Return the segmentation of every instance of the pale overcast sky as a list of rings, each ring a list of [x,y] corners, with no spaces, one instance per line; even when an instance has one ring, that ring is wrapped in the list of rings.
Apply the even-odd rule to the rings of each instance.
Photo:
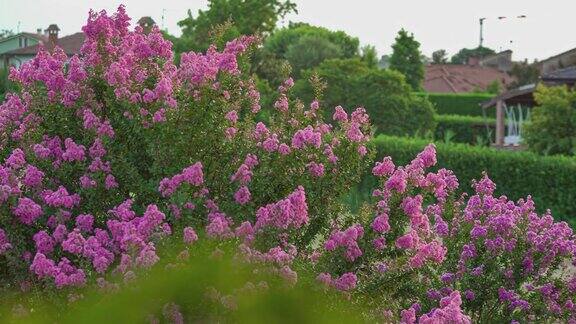
[[[295,0],[298,6],[299,13],[288,16],[281,24],[291,21],[302,21],[336,30],[342,30],[360,39],[361,43],[375,45],[380,55],[388,53],[398,30],[403,27],[412,32],[421,43],[423,53],[429,56],[435,49],[446,49],[451,55],[463,47],[476,47],[479,41],[479,18],[486,17],[484,33],[486,45],[497,50],[511,48],[514,52],[514,59],[542,59],[567,50],[576,47],[576,0],[549,0],[545,1],[527,0],[393,0]],[[128,13],[135,21],[142,16],[151,16],[160,26],[165,9],[165,26],[171,33],[179,35],[180,31],[175,23],[186,16],[186,10],[191,8],[193,13],[207,6],[207,0],[164,0],[160,1],[130,0],[119,1],[113,0],[87,1],[77,0],[0,0],[0,29],[11,29],[16,31],[20,22],[19,30],[33,32],[38,28],[45,28],[52,23],[57,23],[61,30],[61,36],[79,31],[86,21],[87,13],[90,8],[112,11],[122,2],[126,5]],[[517,19],[517,15],[527,15],[526,19]],[[498,16],[507,16],[505,20],[497,20]]]

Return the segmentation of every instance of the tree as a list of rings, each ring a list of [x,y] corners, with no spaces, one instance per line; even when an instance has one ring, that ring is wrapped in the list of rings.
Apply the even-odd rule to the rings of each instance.
[[[451,58],[451,64],[467,64],[470,57],[475,57],[480,58],[488,56],[496,53],[495,51],[489,48],[480,46],[476,48],[472,49],[463,48]]]
[[[435,51],[432,54],[432,64],[446,64],[448,61],[447,54],[446,50],[442,49]]]
[[[510,88],[516,88],[524,85],[533,84],[537,82],[540,76],[540,72],[537,66],[537,61],[531,64],[526,60],[519,63],[515,62],[512,67],[510,74],[516,79],[510,84]]]
[[[495,94],[499,94],[501,90],[502,87],[500,82],[498,80],[494,80],[486,87],[485,91],[486,93]]]
[[[422,61],[420,49],[420,43],[414,39],[414,34],[408,34],[407,30],[401,29],[396,37],[395,42],[392,46],[393,52],[390,58],[390,68],[402,73],[405,77],[407,83],[411,86],[413,90],[421,90],[421,84],[424,78],[424,65]]]
[[[209,0],[208,6],[208,10],[199,10],[195,18],[189,9],[188,13],[188,17],[178,22],[178,24],[182,29],[182,36],[179,44],[175,46],[176,50],[184,51],[191,50],[205,50],[211,42],[210,33],[215,26],[222,25],[229,21],[233,24],[234,30],[231,34],[230,39],[238,35],[247,35],[269,33],[275,28],[278,20],[287,14],[292,12],[296,12],[296,4],[288,0],[283,1],[277,0]]]
[[[426,98],[415,95],[402,74],[392,70],[380,70],[372,69],[367,73],[355,79],[349,107],[361,106],[366,108],[377,133],[399,136],[422,136],[434,132],[436,125],[434,119],[434,110],[432,105]]]
[[[378,63],[377,52],[375,46],[370,45],[366,45],[361,48],[361,57],[362,61],[366,62],[369,67],[374,68],[378,67]]]
[[[342,55],[342,51],[340,47],[327,39],[314,35],[309,35],[301,38],[297,42],[289,46],[285,56],[287,60],[291,65],[293,69],[293,75],[298,78],[300,77],[300,73],[302,70],[311,68],[316,66],[328,59],[340,58]]]
[[[358,38],[353,37],[342,31],[332,31],[323,27],[313,26],[306,23],[291,23],[288,27],[276,31],[268,37],[264,43],[264,48],[268,50],[278,57],[281,58],[286,58],[286,54],[290,46],[298,42],[302,37],[309,36],[314,36],[326,39],[341,48],[343,58],[351,58],[359,55],[360,51]]]
[[[384,56],[383,54],[378,62],[378,67],[384,69],[385,69],[389,68],[390,64],[390,55],[386,54]]]
[[[359,40],[341,31],[332,31],[322,27],[313,26],[306,23],[290,23],[288,27],[277,30],[265,40],[262,48],[256,54],[253,71],[260,77],[269,81],[272,86],[277,87],[286,76],[284,67],[289,61],[292,65],[292,75],[300,76],[303,69],[313,68],[327,59],[336,58],[348,58],[359,57]],[[261,61],[265,59],[269,62]]]
[[[12,30],[6,29],[1,29],[0,32],[0,39],[6,38],[14,35],[14,32]]]
[[[434,111],[430,102],[425,98],[421,98],[415,95],[402,74],[396,71],[388,69],[384,70],[372,67],[358,57],[351,59],[341,59],[327,60],[314,69],[305,71],[303,75],[309,78],[316,74],[327,85],[321,101],[328,116],[332,115],[335,106],[341,105],[349,112],[356,107],[365,107],[378,133],[404,136],[417,134],[422,135],[434,130]],[[314,91],[308,80],[302,79],[297,81],[294,90],[294,95],[308,102],[314,99]]]
[[[576,91],[570,90],[565,86],[557,87],[548,87],[540,85],[534,95],[538,106],[533,109],[530,122],[525,126],[524,139],[530,149],[538,153],[547,155],[552,154],[557,154],[576,155]]]

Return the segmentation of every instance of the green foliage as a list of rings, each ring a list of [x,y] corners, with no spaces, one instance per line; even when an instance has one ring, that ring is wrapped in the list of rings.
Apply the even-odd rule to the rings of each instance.
[[[486,144],[490,143],[489,137],[493,142],[495,132],[496,120],[491,118],[486,120],[481,117],[454,115],[436,115],[435,118],[437,125],[435,135],[435,139],[442,140],[449,138],[451,142],[470,144],[477,144],[481,143]],[[487,123],[489,130],[485,128]],[[447,135],[451,133],[451,137]]]
[[[287,27],[276,31],[265,40],[264,48],[272,53],[279,58],[285,58],[290,46],[297,43],[302,37],[309,36],[314,36],[319,38],[323,38],[336,45],[340,48],[341,52],[342,58],[351,58],[359,55],[359,42],[358,38],[353,37],[342,31],[332,31],[322,27],[314,26],[304,23],[292,23]]]
[[[295,43],[289,45],[285,57],[293,69],[294,73],[293,72],[294,77],[299,78],[302,70],[308,69],[317,66],[325,60],[339,58],[342,56],[342,51],[340,47],[327,39],[316,35],[307,35],[302,37]]]
[[[435,64],[446,64],[448,60],[446,50],[442,49],[435,51],[432,54],[432,63]]]
[[[510,72],[510,75],[516,79],[508,86],[512,89],[525,85],[537,83],[539,79],[540,73],[536,63],[530,64],[526,60],[523,62],[516,62],[514,63]]]
[[[429,101],[433,103],[437,113],[441,115],[447,114],[452,115],[479,116],[483,116],[482,108],[480,106],[481,103],[488,101],[494,96],[491,94],[480,93],[460,94],[426,93],[418,93],[419,96],[427,97]],[[487,117],[495,118],[495,109],[489,108],[486,111]]]
[[[499,81],[497,80],[493,80],[485,89],[487,93],[496,95],[500,93],[502,87]]]
[[[370,70],[368,73],[356,79],[354,83],[350,107],[361,106],[365,107],[370,116],[377,133],[395,135],[423,135],[434,130],[435,126],[433,106],[427,99],[414,95],[401,74],[392,70]]]
[[[357,78],[368,73],[371,69],[367,64],[358,58],[353,59],[337,59],[325,61],[313,70],[304,71],[302,79],[296,81],[294,89],[294,94],[306,102],[309,102],[314,99],[314,92],[312,86],[307,80],[314,74],[318,75],[327,86],[323,94],[322,100],[325,106],[332,112],[332,108],[340,104],[347,107],[350,103],[351,94],[354,92],[352,82]]]
[[[469,59],[473,57],[480,58],[488,56],[496,53],[495,51],[489,48],[485,47],[478,47],[473,49],[463,48],[451,58],[451,64],[467,64]]]
[[[0,39],[6,38],[14,35],[14,34],[13,30],[5,29],[0,29]]]
[[[328,107],[327,114],[331,116],[333,109],[336,105],[341,105],[349,111],[356,107],[365,107],[370,116],[377,133],[397,135],[421,135],[434,130],[434,112],[432,106],[428,100],[413,94],[403,75],[395,71],[372,68],[365,62],[358,58],[353,59],[338,59],[325,61],[316,68],[305,72],[304,76],[309,79],[314,73],[327,84],[322,100],[325,107]],[[294,88],[294,94],[306,101],[312,100],[314,96],[313,86],[307,80],[298,80]]]
[[[366,305],[352,305],[343,297],[316,289],[315,277],[309,269],[300,269],[297,286],[288,287],[282,279],[252,264],[238,262],[235,246],[227,243],[217,243],[203,239],[190,249],[173,242],[165,247],[167,251],[163,257],[162,265],[148,271],[126,285],[107,281],[108,289],[86,288],[53,292],[48,299],[44,291],[35,291],[24,296],[17,294],[10,296],[5,295],[0,308],[0,317],[3,323],[154,323],[153,319],[162,323],[178,323],[177,316],[182,316],[185,322],[282,323],[288,318],[304,323],[333,323],[343,321],[347,323],[362,323],[360,310]],[[220,257],[214,258],[215,251],[219,251]],[[181,255],[189,255],[186,259]]]
[[[375,46],[370,45],[366,45],[361,48],[361,59],[371,68],[377,68],[378,66],[379,61],[377,56],[377,52]]]
[[[233,23],[234,28],[229,30],[229,35],[224,40],[230,40],[240,35],[248,35],[266,33],[270,33],[276,26],[277,21],[292,12],[296,12],[296,4],[288,0],[284,1],[276,0],[210,0],[208,6],[208,10],[199,10],[195,18],[189,9],[188,13],[188,17],[178,22],[178,24],[182,29],[182,36],[175,45],[175,50],[179,52],[193,50],[206,50],[211,42],[211,32],[218,25],[222,25],[229,21]]]
[[[411,86],[413,90],[421,90],[421,84],[424,78],[424,64],[422,60],[420,49],[420,43],[416,41],[413,34],[408,34],[407,30],[401,29],[396,37],[395,42],[392,46],[393,52],[390,58],[390,68],[402,73],[406,78],[406,82]]]
[[[569,221],[572,225],[576,225],[576,219],[573,218],[576,213],[576,183],[573,178],[576,173],[576,160],[568,157],[542,157],[530,152],[516,152],[495,150],[490,148],[458,144],[450,144],[436,143],[437,149],[438,168],[452,169],[459,179],[460,191],[471,192],[470,186],[472,179],[479,179],[484,170],[497,185],[497,195],[504,194],[514,200],[531,195],[540,211],[550,208],[556,219]],[[386,156],[391,156],[396,165],[404,165],[410,162],[430,141],[424,140],[385,136],[379,136],[373,140],[377,153],[377,161]],[[367,174],[363,179],[357,190],[353,190],[347,201],[358,203],[369,199],[376,180],[371,174]]]
[[[530,122],[526,124],[524,138],[530,149],[541,154],[557,154],[576,155],[576,91],[570,90],[565,86],[559,87],[547,87],[540,85],[534,95],[538,106],[533,109]]]
[[[15,84],[8,79],[9,74],[9,70],[4,68],[0,67],[0,95],[0,99],[3,99],[3,95],[8,92],[16,90],[15,88]]]

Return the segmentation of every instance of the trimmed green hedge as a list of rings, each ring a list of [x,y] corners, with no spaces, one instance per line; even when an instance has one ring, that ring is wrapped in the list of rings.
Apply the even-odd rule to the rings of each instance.
[[[495,132],[496,120],[491,118],[485,119],[483,117],[479,117],[455,115],[435,115],[435,119],[437,123],[437,127],[435,133],[435,139],[439,141],[461,143],[476,145],[487,145],[494,140]]]
[[[427,97],[431,103],[432,102],[436,109],[437,113],[443,115],[447,114],[473,116],[483,116],[482,110],[480,104],[489,100],[495,96],[491,94],[477,93],[455,94],[433,93],[424,93],[420,92],[416,95]],[[487,117],[495,118],[495,109],[486,109]]]
[[[569,221],[572,225],[576,225],[576,159],[569,157],[546,157],[527,152],[498,151],[487,147],[471,146],[463,144],[450,144],[436,143],[437,151],[438,167],[453,170],[460,182],[460,191],[471,192],[471,180],[480,178],[484,169],[497,186],[496,194],[505,194],[514,200],[531,195],[539,211],[543,212],[549,207],[556,219]],[[426,140],[385,136],[378,136],[372,143],[377,151],[377,159],[381,160],[385,156],[391,156],[396,165],[406,165],[430,142]],[[368,172],[356,190],[352,191],[347,200],[353,209],[357,208],[362,202],[370,199],[372,188],[375,188],[376,179]]]

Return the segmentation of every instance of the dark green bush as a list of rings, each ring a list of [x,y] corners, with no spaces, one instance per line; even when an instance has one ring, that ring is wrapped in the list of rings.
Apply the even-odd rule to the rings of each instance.
[[[555,154],[576,155],[576,91],[570,90],[566,87],[551,87],[539,86],[534,96],[538,105],[532,111],[530,122],[526,124],[524,138],[530,149],[540,154],[550,155]]]
[[[494,140],[495,129],[496,123],[495,119],[479,117],[455,115],[436,115],[435,118],[437,125],[435,135],[435,139],[439,141],[461,143],[477,145],[487,145]]]
[[[491,94],[477,93],[456,94],[432,93],[417,93],[417,95],[425,97],[433,104],[438,114],[466,115],[467,116],[483,116],[482,107],[481,109],[480,104],[489,100],[495,96]],[[495,108],[488,108],[486,111],[488,117],[495,118]]]
[[[377,133],[401,136],[410,135],[423,135],[434,131],[435,125],[433,107],[429,101],[412,93],[410,87],[401,73],[395,71],[370,68],[367,63],[357,58],[352,59],[335,59],[325,61],[316,68],[304,72],[304,78],[297,81],[293,91],[296,96],[306,101],[312,100],[314,96],[313,88],[308,80],[315,72],[327,85],[322,99],[322,103],[326,113],[331,116],[335,105],[341,105],[349,112],[357,107],[364,107],[370,116]]]
[[[479,179],[484,170],[497,185],[496,194],[505,194],[511,199],[517,199],[531,195],[538,209],[543,212],[545,208],[550,208],[556,219],[569,221],[572,225],[576,225],[576,163],[576,159],[568,157],[542,157],[530,152],[522,152],[500,151],[484,147],[471,146],[462,144],[450,144],[436,143],[437,151],[438,167],[453,170],[460,181],[460,191],[471,192],[470,186],[472,179]],[[377,151],[377,160],[391,155],[396,165],[404,165],[410,162],[430,141],[386,136],[380,136],[372,141]],[[349,202],[356,207],[371,196],[369,188],[373,188],[376,179],[368,173],[363,179],[357,190],[351,193]]]

